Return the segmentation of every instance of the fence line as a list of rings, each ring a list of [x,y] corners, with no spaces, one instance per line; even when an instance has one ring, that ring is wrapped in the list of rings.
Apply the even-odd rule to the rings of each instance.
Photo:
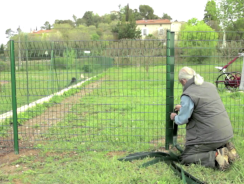
[[[95,76],[90,78],[89,78],[81,82],[64,89],[63,89],[60,91],[43,98],[36,100],[38,101],[31,102],[31,103],[18,108],[17,109],[17,114],[24,112],[30,108],[34,107],[38,104],[43,104],[41,103],[47,102],[52,98],[57,95],[58,96],[63,95],[63,94],[71,89],[80,87],[82,84],[90,80],[95,77],[97,76]],[[13,111],[9,111],[9,112],[2,114],[0,114],[0,122],[4,121],[7,118],[11,118],[12,116]]]
[[[169,118],[169,114],[173,109],[173,104],[179,104],[182,88],[177,81],[179,69],[184,66],[192,67],[196,72],[201,74],[205,80],[214,84],[224,84],[224,88],[219,93],[230,117],[235,134],[243,135],[244,130],[242,110],[244,102],[242,93],[238,92],[239,88],[236,84],[239,76],[238,71],[242,68],[240,57],[228,67],[228,76],[233,79],[226,86],[224,82],[227,78],[218,83],[217,78],[222,75],[215,67],[223,67],[244,48],[244,42],[235,35],[232,40],[230,35],[226,35],[226,48],[223,44],[223,33],[209,32],[178,32],[173,36],[175,42],[165,46],[166,40],[134,40],[86,42],[79,41],[53,42],[33,42],[15,43],[15,53],[17,70],[16,75],[17,103],[22,109],[18,108],[19,142],[20,149],[31,149],[36,148],[62,150],[141,150],[164,149],[174,142],[172,122]],[[10,113],[11,105],[11,99],[10,78],[8,62],[3,62],[4,66],[0,74],[1,81],[8,81],[2,84],[0,96],[2,103],[1,114]],[[12,120],[10,115],[0,122],[0,148],[11,148],[12,140]],[[47,103],[40,107],[30,108],[29,104],[42,98],[46,99],[52,94],[66,88],[70,89],[69,84],[76,91],[64,99],[56,99]],[[185,129],[180,125],[178,135],[178,142],[184,144]],[[88,78],[87,82],[78,87],[74,85],[82,83],[81,75]],[[171,89],[175,93],[166,95],[167,89]],[[21,51],[21,63],[19,63],[19,51]],[[10,53],[6,50],[5,57]],[[169,83],[169,77],[174,80]],[[167,48],[170,54],[166,54]],[[174,56],[174,65],[172,62]]]

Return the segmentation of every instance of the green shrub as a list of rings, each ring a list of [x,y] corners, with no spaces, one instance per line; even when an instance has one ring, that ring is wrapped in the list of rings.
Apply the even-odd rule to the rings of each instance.
[[[157,37],[152,34],[148,34],[145,38],[146,39],[159,39]]]
[[[66,59],[67,58],[61,57],[57,58],[55,58],[54,63],[54,68],[57,69],[68,69],[69,68],[68,63]]]
[[[91,35],[91,40],[96,41],[98,41],[100,38],[101,37],[97,34],[95,33]]]
[[[91,70],[93,70],[91,65],[84,65],[82,68],[83,71],[88,73],[91,72],[93,71]]]
[[[200,64],[204,62],[209,60],[209,56],[211,56],[215,53],[218,42],[217,40],[218,38],[218,33],[216,32],[210,27],[205,23],[203,21],[199,21],[195,18],[193,18],[183,25],[181,29],[182,32],[179,33],[179,41],[180,39],[179,46],[180,48],[182,53],[182,57],[186,57],[188,62],[194,62]]]
[[[28,67],[28,71],[40,71],[49,70],[49,66],[45,65],[38,64],[34,65],[29,65]],[[21,66],[19,70],[22,71],[26,71],[26,66],[24,65],[22,66]]]
[[[75,50],[71,48],[66,48],[66,49],[63,54],[63,57],[55,57],[54,60],[54,68],[57,69],[68,69],[72,68],[75,63],[75,60],[77,55]]]
[[[126,57],[122,58],[121,57],[120,67],[127,67],[131,66],[131,63],[130,58]]]

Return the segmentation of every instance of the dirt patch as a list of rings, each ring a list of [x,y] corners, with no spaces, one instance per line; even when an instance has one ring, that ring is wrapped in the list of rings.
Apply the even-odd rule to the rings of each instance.
[[[65,157],[72,157],[78,155],[78,153],[74,152],[61,152],[63,153],[55,152],[48,152],[44,154],[40,151],[42,150],[21,150],[21,152],[17,155],[12,152],[13,153],[5,154],[4,156],[0,157],[1,162],[0,163],[0,169],[5,175],[20,174],[31,169],[32,169],[32,164],[37,162],[41,163],[45,162],[46,158],[54,156],[58,158],[56,159],[61,159]],[[15,184],[18,183],[22,183],[22,181],[17,179],[12,180]],[[18,160],[19,161],[14,164],[13,163]],[[31,160],[30,157],[33,157]],[[23,158],[23,161],[20,159]]]
[[[48,129],[55,125],[59,122],[64,119],[67,114],[71,112],[71,108],[76,104],[79,103],[80,98],[93,92],[93,90],[99,87],[103,81],[105,79],[100,79],[100,80],[93,83],[87,85],[85,89],[83,89],[79,92],[74,95],[67,98],[60,103],[53,106],[45,110],[45,112],[38,116],[25,122],[23,126],[19,126],[18,130],[19,136],[19,146],[21,149],[28,148],[32,148],[34,144],[38,140],[40,144],[44,139],[43,134],[48,131]],[[3,156],[8,153],[13,152],[13,138],[9,136],[3,140],[0,140],[0,159],[2,159],[2,155]],[[13,135],[13,130],[11,129],[8,134],[9,135]]]
[[[21,180],[15,179],[13,180],[14,184],[23,184],[23,182],[19,181]]]
[[[169,150],[166,150],[165,147],[166,146],[158,147],[158,145],[165,145],[165,138],[161,138],[159,139],[153,140],[149,143],[152,144],[153,144],[155,148],[158,148],[154,151],[163,152],[169,153],[167,152],[171,151],[177,151],[177,149],[172,145],[171,144]],[[177,143],[181,145],[182,144],[185,142],[185,136],[182,136],[178,135],[177,138]]]
[[[35,156],[39,154],[40,150],[21,150],[21,152],[17,155],[13,152],[12,152],[8,154],[6,154],[0,157],[1,163],[0,161],[1,166],[3,164],[9,164],[17,160],[22,157],[27,156]]]

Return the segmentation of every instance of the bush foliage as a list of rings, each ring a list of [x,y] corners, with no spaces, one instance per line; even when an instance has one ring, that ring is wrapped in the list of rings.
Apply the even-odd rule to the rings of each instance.
[[[182,31],[179,36],[180,43],[179,41],[179,46],[182,50],[182,54],[184,57],[188,57],[188,61],[193,62],[195,62],[201,64],[211,56],[215,52],[217,44],[218,44],[218,33],[213,30],[212,28],[202,21],[198,21],[198,20],[194,18],[190,20],[182,27]]]

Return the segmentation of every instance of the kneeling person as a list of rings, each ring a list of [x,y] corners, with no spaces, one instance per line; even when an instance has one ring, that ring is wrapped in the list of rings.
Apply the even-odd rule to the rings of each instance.
[[[180,111],[178,115],[175,113],[171,113],[171,119],[175,121],[175,123],[179,125],[186,124],[186,140],[185,149],[181,156],[182,164],[200,163],[202,166],[214,168],[217,166],[219,169],[224,170],[228,168],[230,163],[239,157],[238,156],[234,147],[229,141],[233,136],[233,131],[231,123],[227,113],[216,88],[212,83],[204,82],[203,78],[192,69],[188,67],[183,67],[179,73],[179,81],[183,86],[183,93],[181,97],[181,105],[177,105],[175,108],[176,111]]]

